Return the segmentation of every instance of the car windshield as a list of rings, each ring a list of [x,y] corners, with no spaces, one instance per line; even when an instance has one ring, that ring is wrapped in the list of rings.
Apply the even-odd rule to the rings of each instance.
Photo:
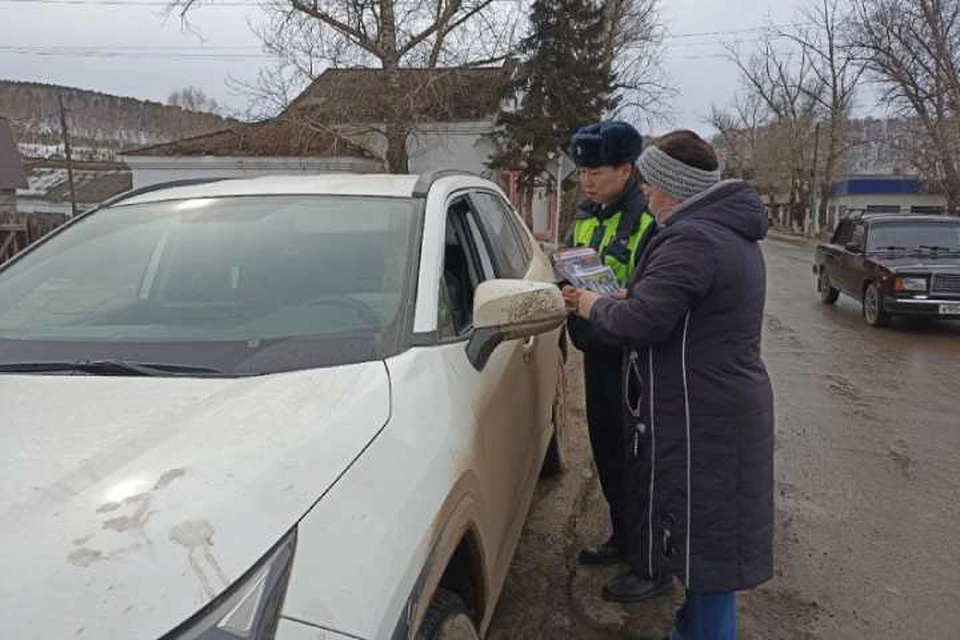
[[[348,363],[384,357],[402,328],[418,207],[413,199],[330,196],[248,196],[169,201],[110,207],[83,218],[0,272],[0,365],[31,362],[86,362],[112,360],[205,368],[219,372],[251,374]]]
[[[867,251],[874,251],[890,249],[913,250],[927,250],[960,251],[960,223],[940,222],[906,222],[902,223],[877,223],[872,226],[868,238]]]

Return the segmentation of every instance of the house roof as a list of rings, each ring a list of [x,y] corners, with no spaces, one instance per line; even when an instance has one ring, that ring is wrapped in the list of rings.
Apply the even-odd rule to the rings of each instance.
[[[397,109],[401,109],[408,115],[412,113],[416,121],[447,122],[484,120],[498,112],[512,69],[511,64],[495,68],[481,67],[431,68],[407,68],[396,71],[397,92],[389,89],[394,76],[384,69],[328,69],[291,103],[285,113],[307,113],[310,117],[337,124],[366,124],[392,121]]]
[[[382,69],[329,69],[319,77],[276,118],[262,122],[240,124],[215,132],[125,152],[125,156],[216,156],[345,157],[377,159],[371,152],[324,127],[328,126],[373,124],[408,119],[419,122],[457,122],[485,120],[497,113],[512,67],[507,65],[497,68],[400,69],[397,73],[399,92],[388,91],[390,75]],[[404,111],[397,116],[398,108]]]
[[[21,158],[13,137],[8,120],[0,116],[0,189],[15,189],[27,187],[27,182]]]
[[[80,163],[75,164],[74,181],[77,203],[85,205],[98,204],[132,188],[132,176],[129,168],[120,163]],[[52,203],[69,203],[71,198],[67,171],[65,163],[55,161],[30,163],[27,169],[27,179],[23,189],[18,191],[18,195],[25,198],[33,198]]]
[[[124,152],[126,156],[248,156],[339,157],[374,158],[371,153],[333,133],[321,130],[300,118],[282,116],[276,119],[255,123],[244,123],[210,133]]]

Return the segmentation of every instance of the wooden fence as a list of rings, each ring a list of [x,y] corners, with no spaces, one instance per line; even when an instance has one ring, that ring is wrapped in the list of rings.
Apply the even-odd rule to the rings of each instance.
[[[0,216],[0,264],[4,263],[20,251],[66,222],[67,216],[58,214],[7,214]]]

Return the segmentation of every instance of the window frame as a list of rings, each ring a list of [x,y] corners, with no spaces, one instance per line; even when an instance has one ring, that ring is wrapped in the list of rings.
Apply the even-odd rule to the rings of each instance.
[[[849,242],[852,237],[855,220],[849,217],[841,219],[834,236],[833,244],[843,247]]]
[[[466,246],[462,247],[470,269],[479,277],[473,294],[482,282],[497,277],[493,256],[486,245],[487,240],[483,233],[474,204],[467,193],[454,193],[448,199],[444,221],[443,236],[444,242],[440,258],[441,272],[437,293],[438,299],[437,309],[436,344],[441,345],[453,344],[469,341],[475,330],[471,309],[470,322],[453,336],[441,337],[441,328],[444,324],[441,319],[439,302],[444,281],[442,270],[446,255],[446,234],[448,226],[453,222],[458,238],[462,234],[461,242],[466,242]],[[452,211],[460,204],[465,205],[463,212]]]
[[[526,231],[519,228],[520,222],[514,209],[505,202],[500,194],[488,189],[475,188],[471,190],[469,194],[477,224],[480,228],[487,246],[487,250],[493,261],[495,269],[496,277],[508,279],[523,279],[529,271],[533,260],[533,254],[530,248],[530,238]],[[488,197],[502,217],[504,224],[509,230],[521,252],[522,272],[517,274],[511,264],[503,264],[493,247],[497,245],[493,240],[488,225],[480,212],[481,208],[480,197]]]
[[[867,245],[868,226],[862,220],[858,220],[854,222],[849,241],[845,244],[857,247],[860,252],[864,252]]]

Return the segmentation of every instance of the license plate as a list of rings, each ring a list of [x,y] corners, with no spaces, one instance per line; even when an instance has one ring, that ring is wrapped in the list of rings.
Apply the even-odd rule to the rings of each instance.
[[[942,315],[960,315],[960,303],[950,303],[948,304],[941,304],[939,307],[939,313]]]

